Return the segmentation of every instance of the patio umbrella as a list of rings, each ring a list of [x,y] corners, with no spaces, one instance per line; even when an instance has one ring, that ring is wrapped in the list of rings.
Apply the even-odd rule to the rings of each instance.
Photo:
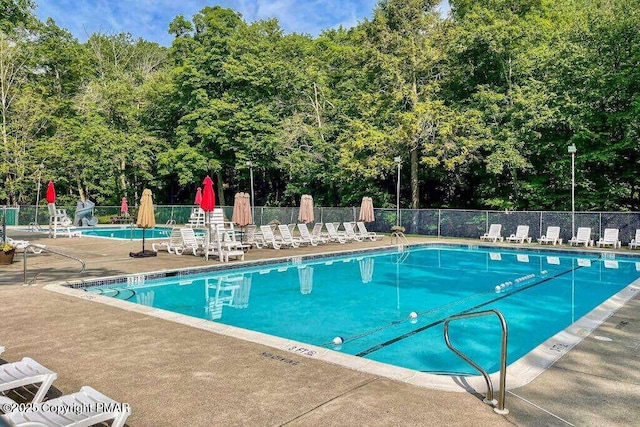
[[[205,223],[210,230],[211,225],[210,222],[210,212],[214,211],[215,205],[215,196],[213,188],[213,182],[211,178],[207,175],[203,182],[204,187],[202,193],[202,197],[200,203],[200,207],[205,213]],[[208,261],[208,248],[210,241],[211,237],[211,232],[209,232],[209,237],[206,243],[205,256]]]
[[[235,195],[234,205],[232,217],[232,221],[238,225],[238,226],[243,227],[252,223],[250,203],[249,197],[248,193],[240,192]]]
[[[141,199],[136,223],[137,227],[142,228],[142,251],[137,253],[131,252],[129,255],[136,258],[157,256],[156,252],[152,251],[146,251],[144,247],[145,245],[145,232],[146,228],[153,228],[156,224],[151,190],[148,189],[144,189]]]
[[[48,203],[55,203],[56,198],[56,194],[54,186],[54,183],[51,181],[49,181],[46,193],[46,199]]]
[[[202,201],[202,188],[198,186],[197,191],[195,197],[194,204],[196,205],[200,205]]]
[[[370,197],[363,197],[360,210],[359,217],[359,221],[367,222],[371,222],[375,221],[374,211],[373,207],[372,198]]]
[[[128,205],[126,197],[123,197],[121,201],[121,213],[125,214],[126,216],[128,213]]]
[[[298,219],[301,223],[306,223],[313,222],[314,220],[313,203],[313,199],[311,195],[303,195],[301,198],[300,209]]]

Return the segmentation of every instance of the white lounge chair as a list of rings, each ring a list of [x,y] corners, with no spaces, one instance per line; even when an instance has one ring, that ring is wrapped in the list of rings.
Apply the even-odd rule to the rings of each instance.
[[[272,229],[269,225],[262,225],[260,229],[266,246],[275,249],[280,249],[281,245],[281,240],[277,239]]]
[[[113,420],[110,427],[123,427],[132,410],[127,403],[119,403],[90,387],[84,385],[79,392],[49,400],[43,403],[38,403],[21,411],[17,410],[0,415],[0,421],[12,427],[45,427],[49,426],[54,427],[81,427],[104,423]],[[15,405],[15,401],[0,395],[0,405]],[[54,408],[59,408],[58,412]]]
[[[196,236],[194,229],[190,228],[181,228],[179,230],[181,237],[181,242],[172,247],[176,255],[182,255],[185,251],[189,251],[195,256],[197,256],[199,251],[203,249],[204,244],[204,239]]]
[[[33,403],[41,403],[52,384],[57,377],[57,374],[30,358],[26,357],[19,361],[0,365],[0,392],[3,392],[28,385],[41,383],[40,387],[33,398]]]
[[[500,224],[491,224],[488,233],[483,234],[480,238],[480,239],[484,241],[485,240],[489,241],[490,240],[494,242],[501,241],[503,241],[503,237],[501,235],[501,229],[502,225]]]
[[[152,247],[153,251],[157,252],[160,250],[165,250],[169,253],[175,253],[176,248],[182,248],[182,235],[179,228],[173,228],[169,236],[169,239],[166,241],[156,243],[152,243]]]
[[[300,235],[300,241],[303,243],[309,244],[313,246],[318,246],[318,244],[325,242],[318,237],[314,237],[309,231],[306,223],[299,223],[297,225]]]
[[[510,236],[506,237],[506,242],[519,243],[523,244],[526,241],[531,244],[531,238],[529,235],[529,225],[518,225],[517,229],[515,234],[511,234]]]
[[[244,241],[249,245],[254,246],[259,249],[265,245],[264,239],[261,233],[257,229],[256,225],[248,225],[245,232],[245,236]]]
[[[335,224],[331,223],[326,223],[325,226],[327,230],[328,234],[329,241],[334,242],[338,242],[342,244],[346,243],[347,239],[346,235],[343,233],[339,233],[336,229]]]
[[[28,250],[35,254],[40,254],[45,248],[46,250],[46,245],[37,244],[33,244],[28,241],[24,240],[17,240],[7,237],[6,239],[7,243],[13,245],[17,250],[22,251]]]
[[[569,241],[570,246],[576,245],[584,245],[585,247],[589,246],[593,246],[593,242],[591,239],[591,227],[579,227],[577,231],[576,236],[572,237]]]
[[[385,236],[381,235],[376,234],[378,233],[368,231],[364,222],[360,221],[356,223],[360,236],[361,236],[365,239],[369,239],[372,241],[381,240]]]
[[[640,229],[636,229],[635,237],[633,238],[629,244],[629,249],[633,249],[640,248]]]
[[[288,226],[289,225],[280,224],[282,225],[278,225],[278,229],[280,233],[282,240],[278,243],[282,246],[289,246],[295,248],[299,247],[302,242],[299,238],[294,238]]]
[[[547,229],[546,234],[541,236],[538,240],[538,243],[543,244],[551,244],[555,246],[557,244],[562,244],[562,240],[559,236],[560,232],[560,227],[554,226],[548,226]]]
[[[606,228],[603,235],[596,243],[597,247],[606,246],[611,246],[615,249],[616,248],[621,247],[621,243],[618,239],[619,233],[619,229],[615,228]]]
[[[325,243],[329,241],[328,236],[328,234],[322,232],[323,224],[324,223],[316,223],[313,228],[311,232],[312,236],[324,242]]]
[[[365,239],[364,238],[358,234],[356,234],[352,223],[350,222],[344,222],[343,225],[345,230],[345,234],[347,238],[347,239],[355,241],[361,242]]]

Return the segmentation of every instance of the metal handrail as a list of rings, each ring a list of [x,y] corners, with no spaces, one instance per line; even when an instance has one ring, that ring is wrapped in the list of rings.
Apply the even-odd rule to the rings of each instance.
[[[403,232],[399,231],[393,231],[391,235],[391,244],[394,245],[396,240],[398,245],[409,245],[409,242]]]
[[[75,257],[61,252],[56,251],[52,249],[38,245],[33,244],[29,244],[25,246],[23,254],[23,280],[25,285],[29,284],[27,277],[27,249],[32,248],[55,254],[71,259],[75,260],[81,263],[82,267],[80,273],[85,272],[85,261],[81,259]],[[33,280],[37,277],[37,273]]]
[[[453,315],[447,318],[444,323],[444,337],[446,346],[481,373],[487,384],[487,395],[483,402],[494,405],[494,411],[499,414],[509,414],[508,409],[505,409],[506,379],[506,373],[507,361],[506,362],[508,332],[506,321],[504,317],[498,310],[490,309],[476,312]],[[495,314],[500,319],[502,330],[500,370],[500,386],[498,399],[497,403],[493,396],[493,385],[488,374],[484,369],[474,362],[466,355],[452,345],[449,338],[449,322],[456,320],[485,316]]]

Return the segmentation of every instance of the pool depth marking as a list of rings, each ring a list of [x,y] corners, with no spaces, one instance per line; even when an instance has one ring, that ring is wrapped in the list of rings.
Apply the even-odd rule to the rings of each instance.
[[[363,357],[374,352],[405,339],[413,336],[421,332],[443,323],[449,316],[430,323],[419,328],[382,343],[356,354],[356,356]],[[543,279],[498,297],[460,312],[456,314],[464,314],[505,298],[533,287],[557,278],[584,267],[578,266],[571,269]]]

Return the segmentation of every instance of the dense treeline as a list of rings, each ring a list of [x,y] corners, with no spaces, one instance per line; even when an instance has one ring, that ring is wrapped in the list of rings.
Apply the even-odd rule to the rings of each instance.
[[[296,205],[304,192],[313,194],[318,205],[356,205],[364,194],[373,197],[378,207],[395,204],[396,156],[402,157],[402,206],[519,209],[567,209],[570,205],[570,144],[576,145],[576,208],[583,210],[639,209],[640,115],[640,0],[451,0],[452,14],[445,20],[435,12],[436,0],[380,0],[371,18],[350,29],[327,30],[317,37],[284,33],[275,19],[248,23],[233,10],[207,6],[190,19],[178,15],[168,29],[175,38],[170,48],[126,35],[93,34],[82,44],[51,20],[42,23],[33,16],[34,0],[0,0],[0,136],[1,140],[0,201],[10,204],[34,204],[36,179],[54,180],[62,203],[88,198],[100,204],[116,204],[123,195],[136,200],[144,187],[152,188],[156,203],[189,203],[206,173],[214,178],[219,203],[230,203],[234,192],[249,190],[249,161],[254,165],[257,204]]]

